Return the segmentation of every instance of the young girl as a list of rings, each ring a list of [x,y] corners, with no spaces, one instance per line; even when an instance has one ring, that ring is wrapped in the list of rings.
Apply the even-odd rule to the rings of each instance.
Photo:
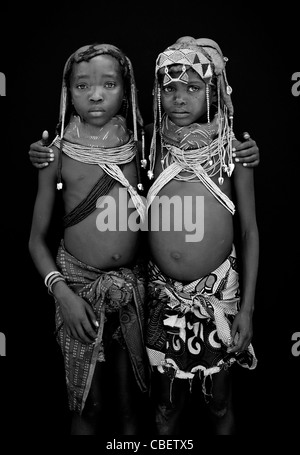
[[[130,60],[115,46],[102,44],[84,46],[71,55],[64,68],[58,134],[52,145],[56,163],[39,173],[39,181],[33,216],[29,245],[31,256],[49,291],[54,297],[56,304],[56,316],[57,338],[63,352],[70,409],[73,413],[71,434],[96,434],[106,420],[108,407],[113,410],[116,431],[122,434],[137,434],[139,418],[136,407],[139,397],[138,393],[147,391],[147,368],[148,364],[143,341],[144,319],[143,307],[144,297],[144,279],[142,263],[138,258],[139,232],[128,230],[102,230],[98,220],[102,206],[95,203],[108,195],[114,199],[119,214],[119,190],[123,188],[127,195],[128,215],[136,210],[142,219],[144,215],[144,204],[137,191],[138,177],[136,162],[138,125],[143,126],[137,103],[134,76]],[[65,213],[64,220],[64,233],[55,261],[52,255],[47,239],[56,196],[56,186],[61,189]],[[127,128],[125,116],[131,111],[129,118],[132,122],[134,134]]]
[[[157,432],[162,435],[177,435],[180,428],[180,420],[187,393],[199,379],[215,425],[215,434],[231,434],[235,431],[231,401],[230,366],[235,362],[252,370],[256,365],[256,358],[250,342],[252,335],[252,316],[254,305],[259,249],[258,231],[256,221],[253,176],[253,170],[233,162],[233,148],[239,146],[233,135],[233,107],[225,70],[226,59],[217,44],[213,40],[183,37],[159,55],[156,62],[154,94],[154,124],[152,131],[149,178],[154,180],[148,192],[147,201],[152,220],[159,229],[149,229],[149,245],[151,257],[148,267],[148,312],[146,343],[149,359],[154,371]],[[237,239],[233,227],[233,216],[236,210],[239,216],[241,239],[241,272],[244,286],[239,290],[237,261],[234,243]],[[186,217],[195,221],[195,228],[203,227],[202,235],[192,240]],[[166,221],[171,228],[166,232]],[[172,199],[173,213],[169,208]]]

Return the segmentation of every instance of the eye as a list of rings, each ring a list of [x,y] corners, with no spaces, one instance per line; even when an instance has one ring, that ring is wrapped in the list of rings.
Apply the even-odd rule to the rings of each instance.
[[[188,87],[188,91],[191,92],[196,92],[201,90],[199,86],[193,85],[189,85]]]
[[[79,84],[77,84],[76,87],[78,90],[83,90],[87,88],[88,88],[87,84],[81,83]]]
[[[114,82],[106,82],[105,85],[105,87],[111,89],[111,88],[115,88],[116,87],[116,83]]]
[[[163,86],[162,88],[162,92],[166,93],[170,93],[175,89],[170,85],[166,85],[168,86]]]

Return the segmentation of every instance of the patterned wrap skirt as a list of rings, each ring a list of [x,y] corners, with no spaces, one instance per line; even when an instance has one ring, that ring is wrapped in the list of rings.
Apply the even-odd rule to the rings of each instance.
[[[135,378],[140,389],[144,392],[148,390],[149,372],[149,364],[144,342],[145,273],[142,261],[132,269],[122,267],[117,270],[109,271],[103,271],[82,262],[65,250],[63,239],[58,250],[56,262],[58,267],[65,278],[68,286],[91,305],[99,325],[95,343],[85,344],[69,336],[66,332],[60,306],[56,300],[56,311],[55,316],[57,340],[63,353],[69,405],[70,410],[82,413],[90,388],[95,368],[96,362],[105,360],[105,344],[103,340],[104,325],[111,325],[109,332],[112,337],[119,339],[128,351]],[[113,320],[113,325],[109,322]]]
[[[232,344],[231,327],[233,320],[239,309],[239,285],[235,250],[234,245],[228,257],[217,269],[205,276],[187,284],[170,278],[163,274],[151,260],[148,265],[148,294],[147,298],[148,318],[146,332],[146,347],[151,366],[173,378],[192,379],[196,373],[205,377],[228,367],[235,362],[246,368],[252,369],[256,367],[257,361],[252,345],[239,354],[227,353],[227,348]]]

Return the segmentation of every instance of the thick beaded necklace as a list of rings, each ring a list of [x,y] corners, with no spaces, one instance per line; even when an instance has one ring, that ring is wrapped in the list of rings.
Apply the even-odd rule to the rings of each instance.
[[[179,180],[189,181],[193,182],[198,180],[195,174],[195,169],[199,164],[209,176],[212,177],[219,173],[218,182],[221,186],[224,180],[222,173],[226,172],[229,177],[232,174],[234,167],[231,142],[234,137],[224,116],[220,120],[216,117],[210,124],[195,124],[188,127],[178,127],[165,115],[162,120],[161,136],[162,140],[161,163],[163,171],[174,162],[178,162],[185,171],[184,175],[179,174],[175,178]],[[214,137],[213,141],[210,137]],[[224,127],[221,126],[225,123]]]

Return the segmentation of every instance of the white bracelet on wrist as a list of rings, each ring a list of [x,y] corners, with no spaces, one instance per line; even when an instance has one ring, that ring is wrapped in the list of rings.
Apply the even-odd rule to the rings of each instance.
[[[52,271],[48,273],[45,278],[44,281],[45,286],[48,288],[48,292],[53,295],[53,293],[52,289],[53,285],[59,281],[66,281],[64,276],[58,271]]]

